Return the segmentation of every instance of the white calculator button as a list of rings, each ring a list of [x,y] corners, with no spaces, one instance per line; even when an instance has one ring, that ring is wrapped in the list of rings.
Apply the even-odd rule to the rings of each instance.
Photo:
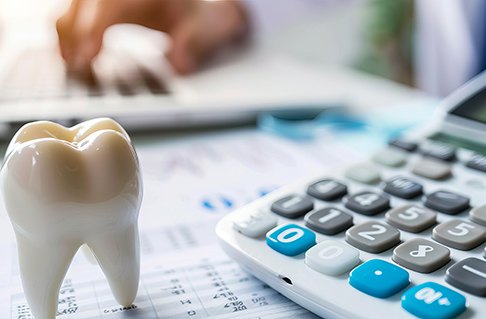
[[[387,148],[382,150],[381,150],[375,154],[372,158],[374,162],[387,166],[392,167],[398,167],[403,166],[406,162],[406,157],[403,152],[395,149]]]
[[[358,250],[342,242],[332,240],[328,240],[320,243],[308,250],[305,255],[305,263],[311,268],[323,274],[337,276],[345,273],[353,268],[360,263],[359,252]]]
[[[242,218],[238,219],[233,222],[233,228],[244,235],[250,237],[256,238],[264,235],[271,229],[277,226],[277,218],[269,212],[265,211],[257,211],[246,216]]]
[[[367,164],[359,164],[348,168],[345,172],[345,176],[350,179],[361,183],[370,184],[376,184],[381,180],[379,172],[371,166]]]
[[[423,158],[415,164],[412,169],[412,173],[416,175],[430,179],[437,180],[442,180],[447,178],[451,176],[452,170],[450,165],[438,160],[433,159]]]
[[[479,206],[472,209],[469,214],[472,221],[486,227],[486,205],[481,205],[483,206]]]

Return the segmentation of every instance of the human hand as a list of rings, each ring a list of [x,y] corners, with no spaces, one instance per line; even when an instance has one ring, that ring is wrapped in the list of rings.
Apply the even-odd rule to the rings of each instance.
[[[177,72],[183,74],[194,72],[206,58],[219,48],[234,39],[243,34],[247,27],[247,18],[243,7],[239,1],[168,0],[72,0],[71,6],[63,16],[58,19],[56,26],[58,35],[61,54],[65,60],[69,69],[81,72],[89,69],[92,61],[101,50],[104,32],[112,25],[123,23],[138,24],[156,30],[168,33],[172,40],[172,44],[167,54],[167,58]]]

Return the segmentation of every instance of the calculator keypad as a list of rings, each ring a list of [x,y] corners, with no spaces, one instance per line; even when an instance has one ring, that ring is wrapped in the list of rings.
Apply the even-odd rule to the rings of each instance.
[[[373,259],[366,262],[352,270],[349,277],[349,282],[351,286],[369,295],[380,298],[387,298],[397,293],[409,285],[410,281],[408,272],[402,268],[385,261],[378,259]]]
[[[486,172],[486,155],[474,154],[469,160],[466,164],[467,167],[484,172]]]
[[[466,197],[453,192],[440,190],[442,191],[437,191],[427,196],[426,200],[424,204],[427,207],[438,211],[446,214],[453,215],[457,214],[469,208],[469,198]]]
[[[267,245],[279,253],[289,256],[295,256],[305,252],[310,248],[316,244],[316,235],[312,231],[295,224],[289,224],[277,227],[267,233],[266,238]]]
[[[305,257],[305,262],[307,266],[321,273],[333,276],[341,275],[349,271],[360,263],[359,252],[358,250],[340,241],[328,240],[319,243],[307,251]]]
[[[442,180],[447,178],[451,176],[452,172],[450,165],[438,160],[430,159],[423,158],[415,164],[415,165],[412,169],[412,173],[419,176],[430,179],[435,180]]]
[[[481,205],[483,206],[478,206],[474,208],[470,211],[470,219],[474,222],[483,226],[486,226],[486,205]]]
[[[307,189],[307,194],[313,197],[321,200],[330,201],[340,198],[347,194],[347,186],[341,183],[331,179],[324,179],[314,183],[310,185]]]
[[[428,240],[420,238],[415,238],[410,240],[409,240],[395,248],[393,255],[393,260],[400,265],[412,270],[423,273],[429,273],[442,267],[450,261],[450,250],[438,244]]]
[[[395,246],[400,242],[400,232],[393,227],[379,222],[370,221],[352,227],[346,231],[346,241],[357,248],[372,253],[379,253]]]
[[[440,224],[433,229],[433,239],[447,246],[461,250],[469,250],[474,248],[483,243],[486,239],[486,231],[479,226],[460,220],[451,220]]]
[[[463,313],[466,309],[466,299],[463,295],[458,293],[453,290],[434,282],[425,282],[406,291],[402,297],[402,307],[412,314],[420,318],[451,319]]]
[[[327,207],[307,214],[304,219],[307,227],[317,232],[328,235],[333,235],[343,231],[347,229],[353,225],[353,217],[339,209],[334,207]]]
[[[405,199],[411,199],[416,197],[422,195],[423,191],[423,186],[420,184],[407,178],[399,176],[396,176],[386,181],[383,189],[386,193]]]
[[[366,164],[358,164],[347,169],[344,174],[348,178],[357,182],[368,184],[374,184],[378,183],[381,179],[379,172],[374,168],[370,165]]]
[[[477,203],[478,197],[475,193],[483,189],[469,185],[471,180],[486,183],[482,175],[486,168],[486,157],[436,143],[420,146],[419,153],[411,154],[418,148],[416,143],[399,140],[389,142],[392,147],[380,151],[372,157],[372,162],[353,166],[344,171],[342,176],[324,178],[299,188],[296,193],[280,198],[271,205],[269,214],[274,213],[286,218],[302,218],[295,224],[284,224],[267,231],[266,242],[269,247],[283,255],[294,256],[305,254],[304,265],[312,270],[323,275],[340,276],[349,272],[349,284],[363,293],[380,298],[388,298],[409,286],[409,270],[426,274],[448,267],[445,278],[433,275],[434,280],[444,280],[461,290],[480,296],[486,296],[486,260],[486,247],[481,247],[480,258],[466,258],[451,266],[446,266],[465,257],[453,249],[468,251],[486,242],[486,205],[484,201]],[[402,295],[402,305],[405,310],[419,317],[430,318],[453,318],[466,310],[466,299],[462,294],[436,283],[428,282],[422,283],[416,282],[415,274],[413,282],[414,286]],[[234,228],[247,237],[257,238],[276,224],[264,218],[267,222],[254,227],[259,218],[257,214],[240,225],[234,224]],[[380,259],[365,260],[360,266],[360,249],[365,259],[369,258],[369,254],[381,254]],[[464,215],[454,216],[469,210],[469,219]],[[452,185],[450,190],[441,189],[441,183],[446,187]],[[392,259],[394,264],[382,259]],[[405,231],[403,240],[400,231]],[[335,235],[336,240],[328,240]],[[294,260],[302,260],[302,255]],[[305,226],[297,225],[303,222]],[[462,182],[464,189],[459,186]]]
[[[313,209],[313,201],[306,196],[295,194],[285,197],[273,203],[271,207],[271,211],[275,213],[284,217],[291,218],[297,218],[302,216]]]
[[[233,222],[233,228],[239,232],[249,237],[257,238],[265,234],[271,229],[277,226],[278,219],[273,215],[266,211],[257,211],[246,216]]]
[[[403,166],[406,162],[406,157],[402,152],[390,148],[386,148],[378,152],[374,155],[372,159],[377,163],[387,166],[392,167],[398,167]]]
[[[472,258],[467,258],[457,263],[448,269],[446,275],[446,281],[452,285],[464,291],[480,296],[486,296],[486,262],[477,258],[470,257]]]
[[[353,211],[361,214],[370,216],[378,214],[390,208],[390,202],[388,198],[384,196],[374,192],[370,192],[366,191],[350,196],[345,199],[345,207]]]
[[[403,206],[399,206],[388,211],[385,216],[387,222],[391,225],[403,230],[415,233],[418,233],[430,227],[436,223],[436,213],[426,208],[416,205],[407,205]]]
[[[418,146],[418,144],[414,142],[408,141],[401,139],[393,139],[388,142],[389,145],[406,151],[409,152],[413,152],[417,150]]]
[[[431,143],[427,145],[426,145],[421,148],[421,152],[426,156],[428,156],[436,158],[440,160],[447,161],[454,161],[456,158],[456,152],[455,148],[446,144],[438,143]]]

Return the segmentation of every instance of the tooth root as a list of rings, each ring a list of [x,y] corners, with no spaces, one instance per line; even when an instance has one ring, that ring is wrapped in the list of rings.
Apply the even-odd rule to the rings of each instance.
[[[59,291],[69,266],[80,245],[73,244],[69,245],[64,244],[47,242],[41,243],[32,240],[17,234],[17,242],[18,246],[20,271],[25,295],[35,319],[55,319],[57,311]]]
[[[85,257],[91,265],[98,265],[98,263],[91,249],[85,244],[83,244],[80,249],[83,253]]]
[[[137,226],[129,226],[125,231],[116,229],[116,232],[111,232],[105,233],[90,239],[87,243],[94,254],[106,277],[116,301],[123,306],[127,307],[132,305],[135,299],[137,293],[139,281],[140,269],[139,244],[138,246],[139,239]]]

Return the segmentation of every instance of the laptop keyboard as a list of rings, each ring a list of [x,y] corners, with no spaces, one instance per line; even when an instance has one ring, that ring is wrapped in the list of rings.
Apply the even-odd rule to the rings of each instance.
[[[166,95],[170,93],[168,88],[160,72],[155,72],[132,56],[119,54],[110,55],[89,71],[81,75],[68,72],[63,61],[55,50],[41,49],[31,49],[21,53],[12,64],[2,80],[0,88],[0,102],[15,100],[56,99],[63,99],[77,97],[130,96],[145,94],[154,95]]]

